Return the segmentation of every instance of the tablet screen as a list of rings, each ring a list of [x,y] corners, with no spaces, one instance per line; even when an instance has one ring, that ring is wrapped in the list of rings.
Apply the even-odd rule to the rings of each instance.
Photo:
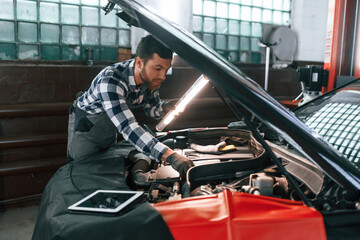
[[[118,212],[133,202],[141,196],[142,196],[143,192],[139,191],[128,191],[106,190],[98,190],[74,204],[67,208],[71,210],[101,212],[110,213],[114,213]]]

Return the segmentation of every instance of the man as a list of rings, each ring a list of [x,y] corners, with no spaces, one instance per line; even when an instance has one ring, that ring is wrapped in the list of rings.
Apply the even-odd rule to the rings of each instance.
[[[142,105],[146,114],[154,118],[159,118],[164,116],[174,102],[160,102],[159,87],[165,79],[167,70],[171,67],[172,51],[164,46],[153,37],[149,35],[141,39],[136,51],[135,59],[120,62],[105,68],[96,76],[88,90],[77,98],[70,110],[68,135],[68,161],[79,160],[98,152],[104,151],[116,144],[117,132],[121,133],[126,141],[132,144],[123,144],[124,148],[129,159],[135,163],[132,174],[141,179],[145,177],[139,174],[147,172],[150,165],[150,158],[158,162],[169,163],[174,169],[178,171],[182,179],[185,179],[187,170],[194,164],[191,160],[175,152],[152,136],[139,125],[130,109],[136,105]]]

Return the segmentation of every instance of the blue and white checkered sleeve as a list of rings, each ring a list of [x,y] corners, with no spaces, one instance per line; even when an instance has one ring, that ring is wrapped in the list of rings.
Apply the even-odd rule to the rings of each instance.
[[[163,101],[162,103],[159,96],[159,92],[160,91],[156,90],[151,93],[151,94],[146,100],[144,103],[144,110],[147,116],[157,119],[163,117],[165,115],[162,108]]]
[[[149,133],[146,131],[139,125],[130,109],[128,107],[126,103],[125,97],[128,91],[126,84],[111,77],[103,77],[99,83],[97,88],[104,109],[111,120],[125,139],[134,145],[137,150],[142,152],[159,162],[163,154],[168,148],[168,147],[160,142]]]

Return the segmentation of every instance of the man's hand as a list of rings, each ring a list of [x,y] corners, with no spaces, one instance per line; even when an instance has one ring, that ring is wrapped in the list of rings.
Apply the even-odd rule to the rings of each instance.
[[[179,172],[181,179],[184,180],[186,179],[186,174],[189,168],[190,168],[195,165],[194,164],[193,161],[188,158],[177,153],[173,153],[166,158],[166,162],[168,162],[175,170]]]
[[[178,99],[172,99],[174,100],[170,100],[164,103],[162,107],[165,113],[168,113],[169,111],[174,109],[176,104],[178,101]]]

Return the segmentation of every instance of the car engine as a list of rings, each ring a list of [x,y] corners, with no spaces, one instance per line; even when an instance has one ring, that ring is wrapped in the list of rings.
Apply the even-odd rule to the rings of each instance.
[[[154,203],[177,200],[184,198],[215,194],[227,190],[272,197],[301,201],[301,199],[286,178],[272,162],[260,144],[254,139],[249,131],[241,129],[217,129],[190,130],[171,132],[159,140],[179,153],[192,159],[195,166],[188,171],[186,180],[180,179],[179,174],[169,165],[154,165],[147,183],[139,186],[134,186],[134,190],[144,190],[148,197],[148,201]],[[344,190],[323,174],[321,170],[287,146],[273,141],[268,143],[285,168],[294,178],[300,188],[316,208],[320,210],[347,209],[355,209],[360,207],[358,202],[350,202],[346,200],[346,195]],[[221,142],[226,142],[226,146],[230,146],[224,152],[205,151],[217,146]]]

